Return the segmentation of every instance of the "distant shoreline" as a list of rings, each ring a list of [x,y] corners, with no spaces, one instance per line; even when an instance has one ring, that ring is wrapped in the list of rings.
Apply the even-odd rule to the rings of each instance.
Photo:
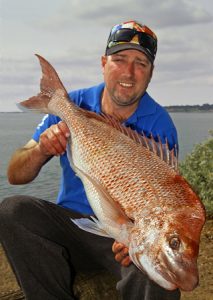
[[[205,112],[212,113],[213,111],[213,104],[206,104],[208,103],[201,105],[180,105],[164,106],[164,107],[168,112],[173,113],[173,112],[176,113],[181,112],[200,113],[198,112],[205,113]],[[0,113],[28,113],[25,111],[0,111]]]
[[[169,112],[213,112],[213,104],[206,104],[208,103],[201,105],[182,105],[164,106],[164,108]]]
[[[166,108],[167,112],[172,113],[213,113],[213,109],[209,110],[192,110],[194,109],[188,110],[174,109],[165,107],[165,110]]]

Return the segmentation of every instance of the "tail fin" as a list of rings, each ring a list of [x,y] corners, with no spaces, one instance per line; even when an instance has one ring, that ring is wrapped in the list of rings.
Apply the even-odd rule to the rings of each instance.
[[[26,109],[25,108],[42,112],[46,113],[50,113],[51,112],[48,106],[49,103],[54,94],[58,91],[60,91],[60,96],[64,97],[62,96],[68,97],[67,93],[57,73],[50,63],[44,59],[44,58],[37,54],[36,55],[40,62],[41,67],[42,71],[42,77],[40,83],[40,93],[37,95],[32,97],[27,100],[20,102],[17,106],[22,110]]]

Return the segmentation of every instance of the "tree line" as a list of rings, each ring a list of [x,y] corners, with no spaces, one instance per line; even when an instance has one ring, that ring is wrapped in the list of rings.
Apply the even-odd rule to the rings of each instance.
[[[180,105],[164,106],[167,111],[172,112],[213,112],[213,104],[204,103],[206,104],[198,105]]]

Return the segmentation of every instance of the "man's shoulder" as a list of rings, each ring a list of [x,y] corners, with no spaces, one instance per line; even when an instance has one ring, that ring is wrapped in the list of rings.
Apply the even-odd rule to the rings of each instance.
[[[156,101],[147,93],[145,93],[140,104],[140,110],[137,114],[137,125],[139,129],[148,134],[152,133],[152,135],[157,137],[160,136],[162,142],[165,142],[165,137],[166,137],[171,149],[174,145],[178,145],[177,132],[175,125],[170,115],[164,107]]]
[[[138,107],[138,111],[140,115],[144,116],[153,115],[163,115],[168,116],[168,113],[164,107],[160,104],[152,97],[146,92],[143,96]]]
[[[141,102],[139,106],[139,109],[137,113],[138,118],[137,118],[139,123],[142,122],[143,124],[145,119],[146,121],[147,127],[148,125],[153,128],[151,129],[158,130],[176,130],[175,127],[174,123],[170,115],[166,109],[160,104],[155,100],[146,92],[143,97]]]
[[[174,125],[171,117],[167,110],[159,103],[155,100],[149,95],[148,94],[150,103],[152,103],[152,107],[154,108],[156,118],[160,123],[162,122],[165,124],[163,125],[171,126],[173,127]]]

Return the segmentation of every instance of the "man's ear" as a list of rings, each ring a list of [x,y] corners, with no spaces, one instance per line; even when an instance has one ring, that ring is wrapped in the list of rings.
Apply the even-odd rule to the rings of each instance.
[[[104,74],[104,68],[107,61],[107,56],[106,55],[102,55],[101,58],[102,74],[103,72]]]
[[[154,67],[155,67],[153,63],[151,68],[150,75],[150,82],[151,80],[153,75]]]

